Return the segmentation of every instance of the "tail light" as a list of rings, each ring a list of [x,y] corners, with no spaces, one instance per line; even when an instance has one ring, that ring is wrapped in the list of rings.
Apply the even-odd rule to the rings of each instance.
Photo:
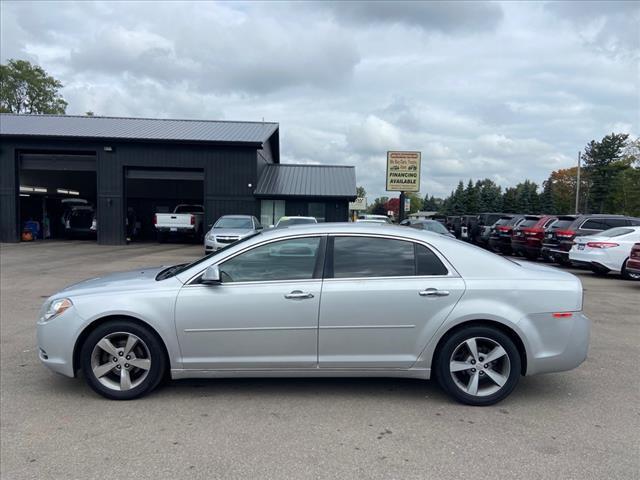
[[[153,219],[153,225],[157,225],[157,216],[158,215],[154,214]]]
[[[556,231],[556,236],[562,238],[572,238],[575,236],[576,232],[571,230],[560,230]]]
[[[640,249],[636,248],[634,249],[632,249],[630,256],[632,258],[640,258]]]
[[[195,225],[196,222],[194,221],[196,220],[194,215],[191,215],[190,218],[190,223],[191,225]]]
[[[572,317],[573,313],[571,312],[556,312],[551,315],[555,318],[568,318]]]
[[[603,249],[615,247],[619,246],[619,244],[611,242],[589,242],[585,246],[592,248]]]
[[[500,226],[498,226],[497,229],[497,231],[504,233],[507,233],[511,231],[512,227]]]

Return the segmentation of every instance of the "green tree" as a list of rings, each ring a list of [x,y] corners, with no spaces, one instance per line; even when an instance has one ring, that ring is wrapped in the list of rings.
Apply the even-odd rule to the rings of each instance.
[[[474,185],[471,179],[470,179],[464,192],[464,196],[465,214],[473,215],[479,213],[479,202],[480,204],[479,192]]]
[[[487,178],[476,183],[476,188],[479,192],[479,200],[478,213],[487,212],[500,212],[502,209],[502,189],[493,181]]]
[[[409,212],[405,212],[406,214],[411,213],[412,213],[423,210],[423,199],[418,195],[420,194],[416,193],[411,192],[406,194],[406,197],[410,199],[410,208]]]
[[[502,209],[504,213],[517,213],[518,207],[517,202],[516,187],[510,187],[505,190],[502,201],[503,205]]]
[[[585,151],[581,156],[585,166],[585,170],[589,176],[588,202],[592,213],[609,213],[617,207],[613,200],[615,196],[613,185],[615,178],[626,169],[631,168],[629,160],[622,155],[627,147],[628,134],[611,134],[606,136],[599,142],[593,140],[585,147]]]
[[[366,198],[367,193],[364,187],[362,186],[358,186],[356,190],[358,199],[359,198]],[[89,115],[89,112],[87,112],[87,115]]]
[[[67,103],[58,92],[63,87],[62,83],[46,73],[44,69],[27,61],[11,59],[4,65],[0,65],[0,111],[6,113],[51,114],[65,114]]]
[[[466,204],[465,199],[466,201],[465,194],[464,185],[461,179],[455,191],[452,195],[450,207],[450,214],[455,215],[461,215],[465,214]]]

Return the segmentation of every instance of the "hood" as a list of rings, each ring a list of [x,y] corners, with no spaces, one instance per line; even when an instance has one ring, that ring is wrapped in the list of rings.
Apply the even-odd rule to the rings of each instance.
[[[214,235],[229,236],[242,236],[247,235],[253,232],[253,229],[244,229],[222,228],[212,228],[209,233]]]
[[[115,273],[82,281],[66,287],[60,293],[64,293],[68,295],[89,293],[98,290],[126,290],[128,291],[148,287],[156,283],[155,278],[159,272],[167,267],[155,267],[143,268],[131,271]]]

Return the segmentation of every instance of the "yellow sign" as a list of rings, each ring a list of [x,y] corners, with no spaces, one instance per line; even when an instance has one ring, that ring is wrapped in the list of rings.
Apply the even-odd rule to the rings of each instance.
[[[386,189],[388,191],[418,192],[420,189],[420,180],[421,152],[409,152],[389,151],[387,154],[387,166]]]

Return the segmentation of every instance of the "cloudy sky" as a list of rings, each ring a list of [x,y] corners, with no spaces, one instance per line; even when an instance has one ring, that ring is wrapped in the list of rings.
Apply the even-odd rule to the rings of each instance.
[[[444,196],[462,179],[490,177],[506,187],[527,178],[541,182],[551,170],[572,166],[583,145],[612,131],[638,134],[640,105],[640,8],[637,2],[500,3],[484,2],[267,3],[151,2],[73,3],[1,1],[1,62],[14,57],[38,63],[64,83],[63,95],[69,103],[68,114],[82,114],[89,109],[99,115],[273,121],[280,122],[282,161],[356,165],[358,182],[366,188],[370,200],[384,193],[385,151],[394,149],[423,151],[422,193]]]

